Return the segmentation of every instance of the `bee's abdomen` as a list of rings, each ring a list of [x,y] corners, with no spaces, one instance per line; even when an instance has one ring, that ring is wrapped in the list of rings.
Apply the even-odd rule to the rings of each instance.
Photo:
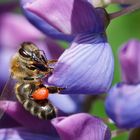
[[[48,99],[37,101],[33,99],[30,96],[32,88],[33,90],[34,88],[32,84],[27,84],[27,83],[22,84],[18,83],[18,85],[17,83],[15,88],[16,94],[16,96],[18,100],[22,105],[23,103],[24,108],[28,111],[33,115],[39,117],[41,119],[46,119],[48,120],[53,118],[56,117],[56,110],[54,106],[50,103]]]
[[[53,105],[49,103],[50,102],[46,99],[47,100],[43,100],[39,102],[34,100],[28,99],[23,103],[24,108],[28,111],[33,115],[39,117],[41,119],[46,119],[48,120],[53,118],[56,117],[56,111]],[[43,102],[43,106],[42,104]]]

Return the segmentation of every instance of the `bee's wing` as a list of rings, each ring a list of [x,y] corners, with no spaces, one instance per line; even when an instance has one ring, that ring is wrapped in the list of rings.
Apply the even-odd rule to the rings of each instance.
[[[14,88],[16,81],[11,78],[13,77],[10,76],[3,89],[0,95],[0,101],[9,100],[14,100],[15,98],[14,92]],[[8,108],[8,102],[6,103],[7,102],[2,103],[4,102],[0,102],[0,106],[4,106],[5,110]],[[4,114],[5,111],[0,109],[0,120]]]

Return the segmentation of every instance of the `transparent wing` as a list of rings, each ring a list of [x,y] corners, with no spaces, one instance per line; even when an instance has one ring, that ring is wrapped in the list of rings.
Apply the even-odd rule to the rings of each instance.
[[[16,81],[11,78],[13,77],[10,76],[3,89],[0,95],[0,105],[1,107],[0,110],[0,120],[4,114],[4,113],[8,107],[8,102],[4,102],[4,100],[14,100],[15,99],[14,88]],[[3,108],[5,109],[1,109],[2,107]]]

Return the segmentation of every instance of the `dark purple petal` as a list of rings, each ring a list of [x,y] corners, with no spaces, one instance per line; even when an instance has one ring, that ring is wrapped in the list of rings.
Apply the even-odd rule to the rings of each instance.
[[[67,88],[62,91],[62,93],[67,94],[96,94],[106,92],[109,88],[111,84],[113,76],[114,65],[114,61],[112,53],[112,51],[109,45],[106,41],[104,36],[99,34],[100,35],[90,34],[86,34],[82,35],[79,35],[74,41],[71,45],[70,48],[66,49],[62,55],[60,57],[54,68],[54,72],[53,73],[49,78],[49,83],[59,87]]]
[[[57,131],[60,136],[61,140],[110,140],[110,132],[107,127],[102,121],[101,119],[95,117],[85,113],[81,113],[73,115],[72,115],[68,117],[59,117],[52,120],[52,122]]]
[[[0,129],[3,128],[7,128],[20,127],[21,125],[8,115],[5,113],[4,115],[0,120]]]
[[[140,82],[140,53],[139,55],[140,49],[140,41],[136,40],[130,40],[130,41],[123,45],[119,52],[119,57],[121,66],[122,74],[122,80],[127,83],[130,84],[136,84]]]
[[[106,101],[105,105],[106,111],[110,118],[116,123],[118,127],[125,128],[131,128],[140,127],[140,109],[139,111],[140,103],[140,84],[136,85],[129,85],[121,83],[120,83],[111,88],[111,89],[107,98]]]
[[[5,113],[6,113],[19,123],[21,125],[26,128],[29,128],[27,129],[34,131],[32,132],[43,133],[47,133],[49,135],[56,135],[56,131],[55,130],[51,124],[50,121],[42,120],[41,120],[36,117],[35,117],[29,113],[29,112],[24,109],[20,103],[11,101],[0,101],[0,109],[5,111]],[[7,106],[8,103],[8,108],[6,108]]]
[[[47,38],[46,39],[46,48],[45,46],[43,50],[45,50],[47,58],[49,54],[51,56],[47,59],[58,59],[63,52],[64,52],[64,48],[61,47],[63,46],[61,46],[55,41],[51,39]]]
[[[52,37],[52,38],[64,40],[68,41],[72,41],[73,40],[73,36],[65,35],[62,33],[58,31],[60,30],[55,29],[53,26],[43,19],[32,12],[29,11],[22,7],[27,4],[25,3],[31,3],[35,1],[33,0],[20,0],[21,4],[21,7],[24,14],[31,23],[37,28],[41,31],[48,36]]]
[[[70,1],[64,0],[59,0],[59,4],[54,0],[42,0],[44,1],[36,0],[32,0],[32,2],[31,3],[27,3],[24,7],[25,10],[28,10],[45,20],[48,23],[61,32],[65,33],[66,34],[74,34],[88,32],[103,32],[105,28],[106,24],[108,24],[108,21],[106,13],[104,9],[100,9],[100,11],[96,10],[90,3],[85,0],[68,0]]]
[[[50,136],[37,133],[32,133],[28,130],[24,128],[13,128],[11,129],[0,129],[0,140],[61,140],[57,137],[52,137]]]

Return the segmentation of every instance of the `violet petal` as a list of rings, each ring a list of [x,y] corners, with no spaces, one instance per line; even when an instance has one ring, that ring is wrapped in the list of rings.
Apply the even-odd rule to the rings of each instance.
[[[13,128],[11,129],[0,129],[0,140],[45,140],[43,139],[48,140],[61,140],[57,137],[53,137],[37,133],[32,133],[28,130],[24,128]]]
[[[80,113],[78,114],[72,115],[68,117],[59,117],[52,120],[52,122],[58,133],[61,139],[62,140],[110,140],[110,132],[106,125],[103,123],[101,119],[95,117],[85,113]]]
[[[5,14],[0,15],[0,25],[1,23],[0,30],[0,46],[4,48],[4,47],[6,48],[17,49],[17,48],[22,42],[29,41],[33,42],[37,41],[41,41],[46,38],[45,37],[43,34],[34,27],[22,16],[18,14],[5,13]],[[13,37],[13,33],[15,34]]]
[[[21,125],[24,127],[29,129],[35,132],[40,133],[46,133],[50,135],[56,135],[56,131],[55,130],[51,124],[50,121],[43,120],[39,119],[36,117],[35,117],[29,113],[29,112],[24,109],[20,103],[11,101],[0,101],[0,109],[5,111],[5,113],[6,113],[14,119]],[[8,103],[8,108],[7,106]]]
[[[47,58],[49,53],[50,57],[47,59],[58,59],[62,53],[63,53],[65,49],[63,48],[61,47],[63,46],[61,46],[54,40],[47,38],[46,39],[46,49],[45,46],[43,50],[47,51],[46,52],[46,56]]]
[[[116,123],[118,127],[125,128],[127,129],[130,128],[140,127],[140,112],[139,108],[140,104],[140,84],[136,85],[129,85],[121,83],[118,84],[112,87],[110,91],[106,100],[105,106],[106,110],[107,113],[112,120]]]
[[[73,36],[68,35],[64,35],[64,34],[60,32],[52,26],[46,21],[32,12],[31,12],[24,8],[24,5],[26,5],[26,3],[31,3],[35,1],[33,0],[20,0],[22,10],[24,14],[31,23],[37,28],[41,31],[48,36],[52,37],[53,38],[67,41],[71,41],[73,40]]]
[[[122,80],[127,83],[130,84],[136,84],[140,82],[140,57],[139,53],[140,49],[140,41],[136,40],[130,40],[130,41],[123,45],[120,50],[119,53],[119,57],[121,66],[122,74]]]
[[[99,14],[90,3],[84,0],[68,0],[70,1],[64,0],[59,0],[59,4],[54,0],[42,0],[44,1],[36,0],[32,0],[32,2],[30,3],[26,3],[26,6],[25,4],[24,9],[29,11],[40,17],[46,21],[48,23],[61,32],[65,33],[66,34],[74,34],[88,32],[103,32],[104,27],[102,28],[104,21],[102,21],[102,16],[101,18],[100,12],[105,14],[104,11],[105,10],[99,12]]]
[[[3,128],[10,128],[22,126],[11,117],[7,114],[5,112],[4,116],[0,119],[0,129]]]
[[[49,97],[50,100],[56,108],[62,111],[67,114],[74,113],[78,111],[80,111],[84,108],[82,108],[82,104],[84,101],[84,97],[83,100],[81,96],[83,95],[74,95],[76,96],[72,95],[74,96],[68,95],[54,94],[50,94]],[[75,96],[75,100],[74,98]]]
[[[86,35],[81,35],[77,36],[77,37],[70,47],[70,48],[66,49],[62,55],[60,57],[54,68],[53,74],[50,76],[48,82],[51,84],[56,86],[65,88],[62,92],[62,93],[67,94],[97,94],[105,92],[108,90],[111,84],[113,76],[114,65],[114,61],[112,53],[112,51],[109,45],[106,41],[104,36],[101,34],[97,35],[93,34],[84,34]]]

